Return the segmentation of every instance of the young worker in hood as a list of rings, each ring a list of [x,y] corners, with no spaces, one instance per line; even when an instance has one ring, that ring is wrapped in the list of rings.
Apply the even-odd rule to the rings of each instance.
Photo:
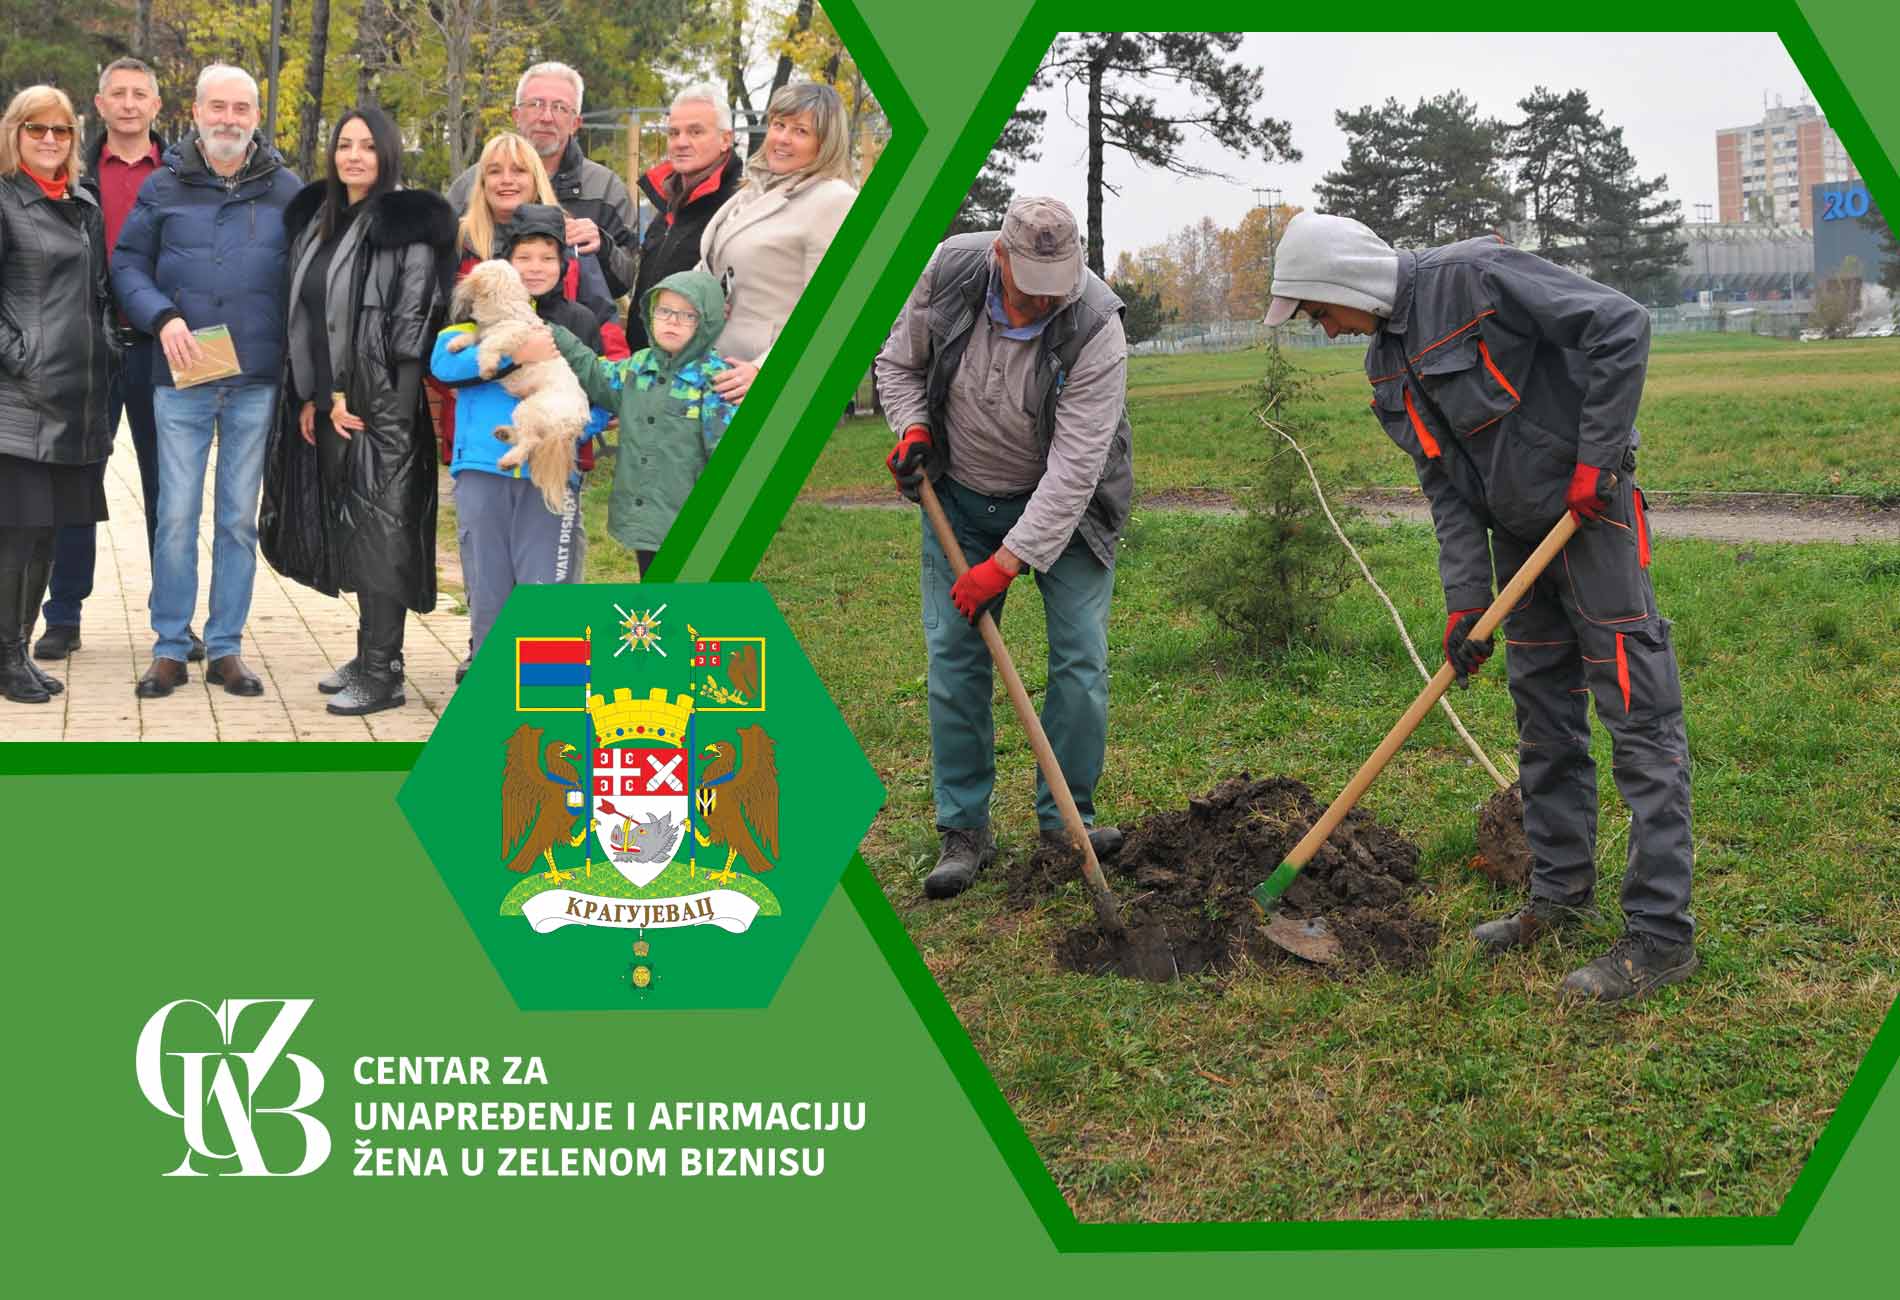
[[[956,581],[928,521],[922,530],[922,578],[934,792],[942,852],[925,883],[926,896],[943,899],[964,891],[997,852],[988,809],[995,776],[991,658],[974,624],[985,608],[1001,619],[1006,589],[1029,569],[1044,599],[1049,651],[1044,724],[1083,821],[1093,823],[1093,791],[1104,767],[1108,703],[1107,630],[1116,547],[1132,497],[1131,434],[1126,408],[1126,344],[1119,298],[1083,263],[1074,216],[1055,199],[1024,196],[1011,202],[1000,231],[959,235],[940,244],[875,363],[875,377],[890,426],[900,437],[886,462],[901,492],[914,501],[928,475],[972,568]],[[1057,805],[1039,775],[1036,807],[1043,840],[1068,844]],[[1121,832],[1104,827],[1089,831],[1098,858],[1120,850]]]
[[[1358,221],[1308,212],[1289,222],[1277,253],[1267,324],[1277,326],[1303,311],[1328,334],[1370,334],[1366,363],[1375,413],[1390,438],[1412,456],[1434,519],[1446,606],[1445,651],[1463,683],[1492,652],[1467,634],[1502,587],[1567,509],[1583,525],[1504,623],[1509,686],[1516,707],[1525,829],[1535,860],[1528,903],[1509,916],[1474,928],[1484,950],[1499,952],[1594,917],[1597,781],[1590,746],[1589,701],[1612,736],[1614,779],[1633,816],[1621,899],[1627,929],[1607,953],[1565,977],[1564,994],[1607,1002],[1633,998],[1687,978],[1698,966],[1690,904],[1692,858],[1689,765],[1680,686],[1668,620],[1659,616],[1649,575],[1651,551],[1642,495],[1635,485],[1636,429],[1649,343],[1648,312],[1623,294],[1489,237],[1422,251],[1396,251]]]

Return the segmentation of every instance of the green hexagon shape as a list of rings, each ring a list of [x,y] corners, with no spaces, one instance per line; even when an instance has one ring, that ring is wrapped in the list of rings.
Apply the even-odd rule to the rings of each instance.
[[[1079,1223],[868,867],[858,857],[842,879],[844,888],[1057,1250],[1064,1253],[1247,1252],[1347,1249],[1489,1249],[1642,1246],[1786,1245],[1797,1239],[1887,1078],[1900,1063],[1900,1002],[1890,1009],[1781,1208],[1772,1216],[1667,1220],[1574,1220],[1227,1223]],[[884,320],[897,311],[952,212],[1055,34],[1076,28],[1079,10],[1061,0],[1037,0],[959,134],[928,200],[869,302],[864,318]],[[1670,16],[1676,27],[1705,28],[1716,14],[1726,30],[1775,30],[1886,212],[1900,212],[1900,173],[1889,159],[1797,3],[1745,0]],[[719,571],[748,573],[785,513],[775,500],[773,510],[755,511]],[[1186,28],[1245,27],[1260,14],[1241,0],[1208,0],[1194,9]],[[1090,23],[1107,30],[1132,30],[1153,25],[1152,7],[1115,4],[1089,11]],[[1591,14],[1597,30],[1639,30],[1655,21],[1654,11],[1638,6]],[[1844,19],[1830,15],[1830,28],[1838,42]],[[882,336],[863,348],[868,362]]]
[[[732,583],[522,587],[514,593],[399,794],[398,802],[510,993],[523,1010],[760,1008],[768,1005],[884,798],[882,786],[763,586]]]

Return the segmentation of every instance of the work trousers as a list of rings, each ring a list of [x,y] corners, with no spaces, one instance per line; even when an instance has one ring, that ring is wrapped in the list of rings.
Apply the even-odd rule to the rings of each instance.
[[[987,825],[994,779],[993,664],[980,634],[951,602],[952,570],[926,518],[922,537],[922,612],[928,658],[928,698],[937,822],[942,829]],[[1107,627],[1114,577],[1077,535],[1053,565],[1033,577],[1044,599],[1048,646],[1047,686],[1040,716],[1083,822],[1094,822],[1093,792],[1104,767],[1108,704]],[[966,488],[944,476],[935,487],[964,555],[973,566],[992,555],[1027,506],[1029,496],[991,497]],[[1046,830],[1064,825],[1058,807],[1039,771],[1036,790],[1037,822]],[[1000,601],[991,611],[1000,626],[1005,605]]]
[[[1531,895],[1574,907],[1594,900],[1598,789],[1590,743],[1589,704],[1594,697],[1598,719],[1611,734],[1613,779],[1632,816],[1621,900],[1628,929],[1674,944],[1693,939],[1690,769],[1681,688],[1669,621],[1659,615],[1650,576],[1647,524],[1631,474],[1623,476],[1603,522],[1586,522],[1503,622],[1510,689],[1516,710],[1526,835],[1534,856]],[[1516,536],[1492,532],[1493,567],[1500,590],[1534,549]]]

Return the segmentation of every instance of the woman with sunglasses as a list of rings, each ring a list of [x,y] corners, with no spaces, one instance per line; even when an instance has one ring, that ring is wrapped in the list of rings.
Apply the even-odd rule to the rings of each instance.
[[[51,86],[37,85],[18,92],[0,119],[0,695],[21,703],[45,703],[64,686],[39,670],[25,650],[46,589],[56,528],[106,519],[103,477],[98,468],[110,455],[114,432],[107,420],[105,403],[116,358],[108,326],[110,304],[104,219],[96,200],[78,184],[82,165],[76,145],[77,119],[69,97]]]

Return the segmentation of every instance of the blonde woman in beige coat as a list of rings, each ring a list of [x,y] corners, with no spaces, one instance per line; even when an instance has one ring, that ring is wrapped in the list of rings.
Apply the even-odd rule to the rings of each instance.
[[[722,397],[737,402],[747,390],[842,223],[858,191],[851,182],[847,127],[841,100],[829,86],[810,82],[785,85],[769,100],[766,142],[747,162],[747,184],[712,217],[701,239],[701,268],[720,278],[728,299],[727,324],[714,346],[734,364],[714,381]]]

